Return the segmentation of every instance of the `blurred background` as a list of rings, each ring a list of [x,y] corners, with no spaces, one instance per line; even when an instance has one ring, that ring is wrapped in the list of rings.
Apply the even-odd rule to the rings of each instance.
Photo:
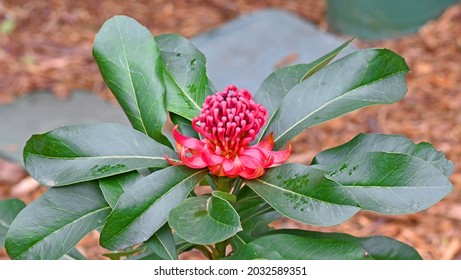
[[[116,14],[123,14],[134,18],[149,29],[153,34],[177,33],[190,38],[208,31],[238,17],[261,9],[270,8],[285,10],[345,39],[352,35],[358,38],[354,43],[357,48],[384,47],[395,51],[405,58],[412,72],[407,77],[409,90],[405,98],[396,104],[379,106],[363,109],[307,130],[292,141],[293,151],[290,161],[308,164],[318,152],[346,142],[361,132],[373,132],[403,134],[417,143],[424,141],[431,143],[455,163],[455,172],[450,178],[455,187],[454,191],[433,207],[417,214],[394,216],[386,216],[363,211],[341,226],[321,228],[304,225],[285,219],[275,222],[273,226],[344,232],[358,236],[387,235],[414,246],[425,259],[461,259],[461,144],[461,32],[461,5],[459,1],[447,0],[408,1],[268,0],[253,1],[247,0],[152,0],[148,1],[84,0],[77,1],[55,0],[42,1],[24,0],[0,0],[0,106],[13,103],[22,95],[33,94],[38,90],[51,90],[57,99],[66,99],[72,89],[85,89],[110,102],[114,101],[103,81],[90,52],[95,34],[106,20]],[[14,164],[0,158],[0,199],[18,197],[29,203],[45,190],[27,174],[20,165]],[[97,233],[92,233],[77,246],[90,259],[102,259],[104,250],[97,247]],[[296,62],[296,57],[288,57],[273,68]],[[200,254],[192,253],[182,258],[201,258]],[[0,259],[7,259],[6,253],[0,249]],[[8,122],[7,117],[1,117],[0,122]],[[397,6],[398,2],[405,2],[404,7]],[[0,130],[0,134],[12,133]]]

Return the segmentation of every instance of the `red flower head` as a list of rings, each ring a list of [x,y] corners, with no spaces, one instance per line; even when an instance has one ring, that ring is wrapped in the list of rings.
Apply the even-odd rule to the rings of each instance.
[[[235,86],[230,85],[223,91],[207,97],[202,107],[201,113],[192,120],[192,127],[206,139],[201,140],[187,137],[179,133],[176,125],[173,130],[173,134],[181,161],[179,163],[167,158],[170,164],[177,165],[184,164],[191,168],[201,168],[208,167],[210,172],[218,176],[226,176],[232,178],[239,176],[248,179],[254,179],[264,174],[266,168],[279,164],[286,160],[291,152],[291,146],[287,150],[277,151],[272,151],[274,144],[274,140],[272,132],[266,139],[255,145],[249,146],[265,123],[267,119],[267,111],[263,106],[255,102],[251,94],[243,89],[238,90]]]

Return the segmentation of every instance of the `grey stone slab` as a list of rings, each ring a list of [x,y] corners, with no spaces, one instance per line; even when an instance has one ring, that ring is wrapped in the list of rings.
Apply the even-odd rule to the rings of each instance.
[[[241,17],[211,31],[192,39],[193,44],[204,53],[207,59],[207,71],[217,90],[221,90],[229,84],[234,84],[238,87],[242,87],[254,93],[265,78],[274,71],[279,63],[291,57],[297,58],[289,64],[305,63],[311,62],[339,46],[346,40],[321,30],[315,25],[289,12],[278,10],[269,9],[255,12]],[[347,47],[337,58],[356,50],[353,47]]]
[[[245,88],[254,93],[264,79],[273,71],[280,62],[289,58],[297,58],[289,64],[310,62],[332,50],[345,41],[331,34],[321,31],[314,25],[288,12],[277,10],[261,10],[229,22],[211,31],[192,39],[193,43],[207,56],[207,71],[216,88],[220,90],[230,84]],[[63,125],[103,122],[112,122],[129,125],[127,120],[121,109],[116,105],[103,101],[98,97],[87,92],[75,91],[68,100],[57,100],[52,94],[44,92],[31,94],[20,98],[13,104],[0,106],[0,157],[22,164],[22,150],[27,140],[32,134],[45,132]],[[349,53],[355,48],[349,47],[341,55]]]
[[[52,129],[65,125],[104,122],[110,122],[130,125],[122,110],[115,104],[104,101],[96,95],[83,91],[73,91],[68,99],[56,99],[51,92],[38,92],[18,98],[14,103],[0,106],[0,156],[6,159],[17,163],[22,164],[22,150],[26,141],[30,138],[32,134],[43,133]]]

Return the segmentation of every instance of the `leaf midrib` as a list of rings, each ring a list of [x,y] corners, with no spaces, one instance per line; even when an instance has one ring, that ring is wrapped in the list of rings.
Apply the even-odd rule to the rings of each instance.
[[[194,173],[180,181],[180,182],[172,187],[152,203],[136,217],[116,234],[104,242],[105,244],[110,243],[110,241],[117,237],[126,231],[126,229],[130,226],[135,222],[143,215],[157,202],[161,199],[162,199],[172,191],[179,185],[193,177],[202,172],[204,172],[204,170],[202,169],[195,173]]]
[[[340,241],[353,246],[363,252],[363,256],[366,258],[368,257],[374,260],[373,256],[364,248],[359,244],[351,240],[341,239],[333,239],[336,241]],[[290,234],[281,234],[296,237],[298,237],[307,241],[312,239],[317,240],[331,241],[331,240],[323,238],[312,238],[306,237]],[[268,248],[267,246],[263,246],[257,243],[252,243],[260,246],[267,250],[270,250],[280,255],[285,255],[285,253],[289,250],[285,250],[283,253],[279,251],[272,248]],[[333,246],[330,244],[328,245],[323,245],[320,249],[319,247],[316,251],[310,252],[309,256],[311,259],[314,255],[314,253],[316,253],[326,246]],[[334,254],[336,255],[341,253],[341,250],[339,250]],[[252,244],[251,242],[248,244]]]
[[[434,151],[438,153],[437,156],[441,158],[433,159],[427,159],[416,155],[422,148],[415,152],[408,153],[396,151],[380,151],[376,150],[362,151],[358,152],[361,154],[368,153],[382,153],[387,154],[404,155],[412,158],[418,160],[422,160],[429,164],[440,172],[445,176],[444,171],[439,169],[434,163],[447,162],[451,162],[445,158],[442,153],[434,149]],[[324,166],[332,165],[340,163],[345,161],[354,155],[351,155],[355,150],[359,148],[359,145],[352,147],[347,155],[342,158],[338,160],[335,154],[339,152],[337,152],[330,155],[327,159],[320,163],[319,161],[317,164],[317,168]],[[333,162],[331,159],[333,158],[336,158]],[[414,143],[413,143],[413,145],[419,145]],[[384,135],[383,133],[379,135]],[[317,158],[318,154],[316,157]]]
[[[263,181],[260,179],[256,179],[256,181],[258,181],[265,185],[270,186],[274,188],[278,189],[284,192],[289,192],[289,193],[301,196],[317,201],[328,204],[338,206],[350,207],[355,208],[360,208],[352,205],[344,204],[334,203],[326,201],[316,198],[302,194],[294,192],[295,191],[285,189],[276,185],[270,183],[265,181]],[[273,205],[263,198],[267,203],[273,207]],[[248,184],[253,190],[254,191],[259,194],[258,192],[251,187],[251,184]]]
[[[301,83],[306,79],[311,76],[324,67],[328,65],[328,63],[332,61],[336,56],[354,40],[354,38],[352,38],[341,45],[336,52],[331,53],[324,58],[324,59],[320,61],[315,65],[312,66],[302,77],[297,84],[293,86],[290,90],[288,90],[282,100],[286,97],[289,91],[296,86]],[[280,104],[274,111],[270,117],[268,121],[266,126],[264,126],[263,130],[258,139],[258,143],[262,139],[268,128],[277,111],[279,110],[280,106]],[[314,60],[312,63],[304,64],[308,66],[312,64],[316,62]]]
[[[274,139],[274,142],[276,142],[283,136],[293,129],[295,127],[304,121],[311,116],[320,111],[320,110],[342,98],[349,94],[362,88],[370,86],[379,82],[385,79],[387,79],[393,76],[399,75],[409,71],[401,70],[380,78],[380,79],[375,80],[372,82],[350,89],[333,99],[327,102],[303,118],[298,121],[288,128],[281,134]],[[281,106],[281,103],[280,105],[274,113],[273,116],[274,116],[276,111],[278,111]],[[273,123],[268,123],[267,128],[271,124]],[[288,96],[289,92],[288,92],[284,99]],[[273,120],[273,118],[270,119]]]
[[[65,160],[69,160],[90,159],[119,159],[117,158],[124,159],[144,159],[163,160],[167,160],[163,157],[159,157],[139,156],[89,156],[69,157],[61,157],[47,156],[39,154],[33,153],[26,153],[24,154],[36,156],[37,157],[50,159]],[[180,160],[171,159],[174,161],[178,161]]]
[[[120,36],[120,41],[122,49],[123,56],[125,60],[126,66],[126,68],[125,68],[128,72],[130,83],[134,96],[134,100],[136,104],[136,108],[138,109],[139,119],[141,123],[144,132],[149,135],[145,124],[144,121],[141,111],[139,108],[138,96],[135,89],[131,72],[130,63],[129,65],[128,59],[126,55],[126,50],[122,36]],[[118,33],[121,34],[120,24],[119,26],[118,18],[116,16],[115,21],[117,25]]]
[[[31,249],[42,242],[47,238],[54,234],[60,230],[67,227],[72,224],[74,224],[81,220],[81,219],[85,218],[89,216],[97,213],[104,210],[111,209],[110,206],[106,206],[108,207],[100,208],[95,211],[90,212],[84,215],[79,217],[79,218],[68,223],[61,227],[60,227],[46,235],[42,238],[39,239],[35,242],[29,247],[14,259],[17,259],[21,257]]]
[[[169,70],[166,66],[163,66],[164,70],[168,75],[173,82],[180,91],[181,91],[182,95],[186,96],[195,106],[200,112],[201,108],[187,93],[179,84],[175,78],[173,76]],[[187,119],[186,116],[185,118]]]
[[[171,255],[169,250],[168,249],[166,245],[160,237],[157,232],[153,235],[155,235],[159,242],[162,246],[171,260],[175,260],[175,258]]]

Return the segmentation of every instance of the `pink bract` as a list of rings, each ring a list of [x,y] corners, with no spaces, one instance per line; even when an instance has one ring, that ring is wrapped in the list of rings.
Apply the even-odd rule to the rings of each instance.
[[[291,152],[290,145],[286,150],[272,151],[274,144],[273,133],[269,134],[264,140],[253,146],[249,146],[265,123],[268,115],[264,107],[253,100],[252,94],[243,89],[238,90],[234,85],[230,85],[223,91],[207,97],[202,107],[201,113],[192,120],[193,129],[203,136],[202,140],[182,135],[178,130],[178,126],[174,126],[173,133],[181,162],[177,162],[165,157],[171,165],[185,165],[191,168],[198,169],[208,167],[211,173],[218,176],[226,176],[231,178],[240,177],[247,179],[254,179],[264,174],[265,169],[282,163],[288,158]]]

